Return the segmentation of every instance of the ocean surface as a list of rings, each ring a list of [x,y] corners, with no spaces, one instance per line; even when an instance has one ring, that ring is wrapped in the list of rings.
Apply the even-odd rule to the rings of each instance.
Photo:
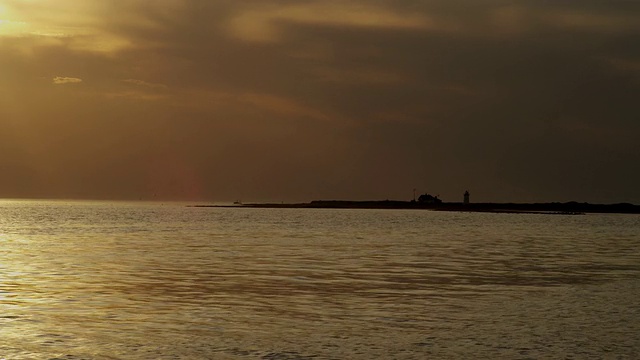
[[[0,201],[0,359],[14,359],[498,359],[640,359],[640,215],[589,214],[584,216],[474,213],[401,210],[196,208],[176,203],[25,201]]]

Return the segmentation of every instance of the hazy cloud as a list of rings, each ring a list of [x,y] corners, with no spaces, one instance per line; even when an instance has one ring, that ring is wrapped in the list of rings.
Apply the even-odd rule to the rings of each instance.
[[[53,78],[53,84],[59,85],[66,84],[72,84],[81,83],[83,80],[79,78],[71,77],[64,77],[58,76]]]
[[[389,29],[421,29],[437,26],[434,22],[425,15],[407,12],[399,12],[390,7],[384,7],[368,4],[364,2],[356,2],[348,3],[333,1],[314,1],[301,4],[282,4],[264,3],[260,6],[255,5],[249,8],[241,10],[239,14],[231,19],[230,23],[233,34],[244,40],[253,41],[274,41],[286,35],[286,31],[280,29],[280,25],[287,23],[315,25]]]
[[[619,70],[631,73],[635,73],[636,75],[640,75],[640,57],[638,60],[634,60],[617,58],[611,58],[606,60],[614,67]]]
[[[122,80],[123,82],[134,85],[153,89],[168,89],[167,85],[156,83],[152,83],[141,80],[133,79],[125,79],[127,80]]]

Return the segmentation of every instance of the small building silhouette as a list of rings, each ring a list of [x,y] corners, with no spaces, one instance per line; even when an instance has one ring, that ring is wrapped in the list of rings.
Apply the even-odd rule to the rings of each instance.
[[[418,199],[418,202],[424,204],[441,204],[442,202],[443,201],[439,199],[438,196],[433,196],[429,194],[422,194],[424,195],[420,195]]]
[[[465,190],[464,197],[464,204],[469,204],[470,202],[470,194],[468,190],[466,192]]]

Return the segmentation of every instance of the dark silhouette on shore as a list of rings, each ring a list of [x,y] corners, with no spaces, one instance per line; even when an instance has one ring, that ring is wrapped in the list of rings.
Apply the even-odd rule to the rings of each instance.
[[[442,204],[442,200],[439,199],[438,196],[433,196],[429,194],[422,194],[418,199],[418,203],[425,204]]]
[[[430,201],[405,201],[391,200],[369,201],[329,200],[317,200],[306,203],[250,203],[232,206],[234,207],[255,208],[317,208],[340,209],[417,209],[444,211],[480,212],[535,214],[581,215],[587,213],[607,213],[640,214],[640,206],[628,203],[608,204],[600,204],[580,203],[575,201],[562,203],[557,202],[545,203],[469,203],[443,202],[435,196]],[[217,205],[201,205],[197,207],[228,207]]]

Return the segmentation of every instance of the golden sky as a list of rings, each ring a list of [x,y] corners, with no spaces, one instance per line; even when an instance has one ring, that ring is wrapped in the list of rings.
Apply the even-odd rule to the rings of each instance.
[[[461,201],[465,189],[478,201],[549,201],[640,202],[640,113],[638,105],[640,66],[640,2],[582,0],[552,1],[319,0],[0,0],[0,197],[292,201],[320,199],[410,199],[414,189],[439,195],[446,201]]]

